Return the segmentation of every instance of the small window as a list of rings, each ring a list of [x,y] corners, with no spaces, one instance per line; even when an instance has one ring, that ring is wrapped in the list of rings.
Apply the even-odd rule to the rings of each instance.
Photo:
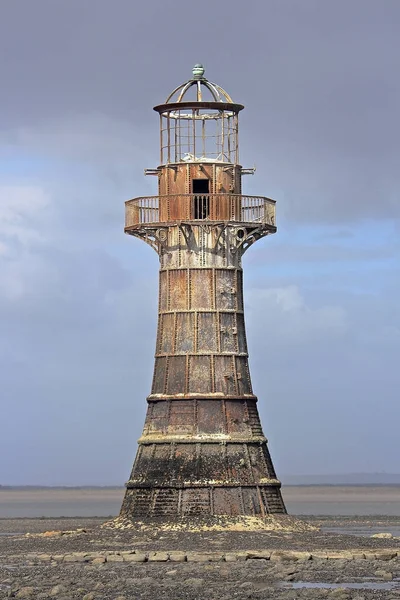
[[[194,195],[194,208],[193,212],[195,220],[200,220],[205,219],[209,217],[210,208],[209,201],[209,179],[192,179],[192,191]]]

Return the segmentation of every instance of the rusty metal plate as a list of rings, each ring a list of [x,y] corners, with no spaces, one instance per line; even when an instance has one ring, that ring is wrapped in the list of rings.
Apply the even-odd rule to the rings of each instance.
[[[134,478],[139,479],[145,479],[148,470],[148,466],[151,461],[152,453],[152,446],[146,445],[141,445],[133,467],[132,474]]]
[[[248,424],[246,423],[246,419],[245,402],[242,400],[226,400],[225,405],[227,424],[228,434],[236,434],[240,433],[245,434],[249,434],[250,430]]]
[[[170,444],[155,444],[153,448],[152,458],[149,462],[147,476],[148,479],[154,482],[154,486],[156,487],[158,482],[165,482],[165,474],[168,470],[168,466],[170,458],[171,450]]]
[[[276,474],[270,455],[268,448],[266,444],[262,444],[262,454],[267,468],[268,476],[273,479],[276,479]]]
[[[178,511],[179,497],[179,489],[166,488],[168,489],[160,489],[156,490],[156,491],[153,503],[154,503],[154,514],[162,516],[169,516],[176,515]]]
[[[198,488],[200,489],[184,489],[182,492],[182,515],[199,515],[210,514],[210,492],[208,488],[204,489]]]
[[[227,444],[226,451],[226,456],[228,468],[229,478],[237,484],[244,485],[254,483],[254,479],[251,471],[249,468],[249,461],[248,459],[246,445],[242,444]]]
[[[260,504],[260,500],[257,488],[249,487],[242,488],[242,493],[244,509],[244,513],[247,514],[257,516],[263,513],[262,512]]]
[[[247,354],[247,347],[245,330],[244,315],[237,312],[236,316],[237,330],[237,334],[238,352]]]
[[[151,434],[163,433],[166,431],[166,427],[168,415],[168,401],[156,401],[150,403],[148,409],[146,420],[145,429],[144,433]]]
[[[197,431],[200,433],[207,433],[211,434],[218,433],[225,433],[225,420],[222,403],[220,400],[211,401],[209,400],[197,400]]]
[[[201,312],[198,313],[197,328],[197,352],[212,353],[218,351],[218,347],[217,324],[216,313]]]
[[[269,475],[266,470],[266,466],[260,445],[248,444],[248,449],[250,460],[251,467],[253,474],[254,480],[257,482]]]
[[[169,271],[169,292],[170,310],[188,310],[189,307],[188,302],[188,282],[187,269],[173,269]]]
[[[226,395],[236,395],[237,391],[234,376],[234,356],[215,356],[214,359],[215,383],[215,391],[220,392]]]
[[[210,485],[211,481],[215,482],[217,481],[222,482],[226,481],[227,476],[226,463],[224,455],[224,448],[219,444],[202,444],[198,446],[199,449],[196,464],[197,480],[202,482],[206,485]]]
[[[252,393],[250,377],[248,366],[248,361],[247,357],[236,357],[236,367],[238,386],[238,395],[248,394]]]
[[[221,352],[237,352],[237,331],[234,313],[220,313],[220,344]]]
[[[176,332],[175,349],[175,353],[190,353],[194,351],[194,325],[195,317],[194,313],[177,313],[176,318]]]
[[[168,313],[161,315],[161,320],[160,343],[159,352],[163,354],[171,354],[173,351],[174,336],[175,328],[175,315],[172,313]]]
[[[201,394],[212,392],[211,362],[211,356],[191,356],[189,363],[189,392]]]
[[[159,286],[160,284],[159,293],[159,310],[164,311],[168,309],[168,271],[160,271]]]
[[[186,385],[186,356],[171,356],[168,361],[167,389],[167,394],[172,395],[181,393],[185,391]]]
[[[238,311],[242,311],[244,310],[243,297],[243,271],[239,269],[236,271],[237,285],[237,309]]]
[[[171,401],[171,403],[169,420],[168,433],[172,434],[181,433],[194,433],[195,417],[195,404],[193,400],[184,401],[182,400],[178,402]]]
[[[185,482],[187,483],[197,479],[196,470],[197,472],[197,464],[196,445],[192,444],[182,444],[176,443],[169,472],[173,474],[173,477],[177,479],[181,483]]]
[[[237,294],[235,277],[236,273],[236,270],[220,269],[215,269],[216,283],[216,308],[219,310],[235,310],[236,306]]]
[[[164,357],[159,357],[155,359],[154,378],[153,376],[152,394],[164,394],[166,385],[166,373],[167,359]]]
[[[242,505],[240,495],[241,491],[239,487],[234,488],[215,488],[213,491],[214,514],[218,515],[237,515],[242,514]]]
[[[191,309],[199,309],[208,310],[212,308],[213,300],[212,302],[213,292],[213,273],[212,269],[190,269],[190,276],[191,304]]]

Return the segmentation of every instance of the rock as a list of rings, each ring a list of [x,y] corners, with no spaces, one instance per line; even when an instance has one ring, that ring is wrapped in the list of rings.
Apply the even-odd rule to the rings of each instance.
[[[77,563],[88,562],[90,558],[87,553],[79,552],[75,552],[70,554],[65,555],[63,563],[64,562],[75,562]]]
[[[92,560],[92,564],[96,565],[98,564],[102,564],[106,563],[106,558],[104,557],[99,557],[101,556],[97,557]]]
[[[231,552],[227,552],[226,554],[225,552],[225,561],[228,562],[233,562],[237,561],[237,557],[236,553]]]
[[[201,562],[222,561],[224,558],[224,554],[219,552],[203,552],[205,553],[197,552],[187,552],[187,562]]]
[[[164,562],[168,561],[169,556],[167,552],[154,552],[149,554],[148,561],[151,562]]]
[[[173,562],[185,562],[186,560],[186,554],[185,552],[177,551],[172,551],[174,552],[169,552],[169,560]]]
[[[352,560],[353,556],[351,551],[339,550],[340,551],[328,550],[327,552],[327,556],[328,560]]]
[[[178,570],[173,569],[175,570],[166,571],[165,574],[166,575],[171,576],[176,575],[177,571]]]
[[[118,596],[113,600],[127,600],[126,596],[122,595],[120,595]]]
[[[57,562],[63,562],[64,558],[64,555],[62,554],[57,554],[52,556],[52,560]]]
[[[372,550],[364,550],[364,556],[366,560],[370,561],[374,561],[375,559],[375,552]]]
[[[242,551],[238,551],[234,553],[237,561],[245,561],[248,559],[249,553],[250,552]]]
[[[37,535],[39,535],[43,537],[57,537],[63,535],[63,532],[59,531],[46,531],[44,532]]]
[[[371,535],[372,538],[387,539],[393,539],[393,534],[389,533],[381,532],[383,533],[378,533]]]
[[[363,560],[365,559],[365,555],[364,552],[358,551],[352,551],[351,553],[353,560]]]
[[[391,581],[393,578],[393,574],[390,572],[383,570],[378,570],[375,572],[375,576],[383,579],[387,581]]]
[[[54,586],[51,590],[50,594],[53,596],[57,596],[66,592],[68,592],[68,589],[63,585],[59,584],[59,585]]]
[[[304,551],[292,551],[292,553],[298,560],[303,561],[308,561],[312,559],[312,556],[310,552]]]
[[[249,551],[246,556],[246,559],[259,559],[270,560],[271,556],[271,551],[264,550],[260,550],[258,551]]]
[[[242,583],[238,586],[242,589],[253,589],[254,586],[252,582],[247,581]]]
[[[52,557],[50,554],[42,553],[37,555],[37,558],[44,561],[50,561]]]
[[[31,598],[34,596],[35,589],[34,588],[30,586],[26,586],[19,589],[14,597],[22,599]]]
[[[328,559],[328,555],[326,551],[312,551],[312,559],[319,559],[326,560]]]
[[[90,593],[86,593],[83,597],[82,600],[95,600],[95,594],[92,592],[88,592]]]
[[[290,551],[276,550],[278,551],[273,551],[270,555],[270,560],[273,561],[297,561],[298,557],[295,552]],[[310,554],[309,557],[311,556]]]
[[[122,555],[116,554],[107,554],[107,562],[122,562],[124,561],[124,557]]]
[[[375,550],[374,553],[376,559],[378,560],[382,560],[387,561],[392,559],[396,557],[397,555],[397,551],[395,550],[385,549],[381,549],[379,550]]]
[[[142,552],[138,552],[134,554],[128,554],[123,557],[124,562],[146,562],[147,558],[147,554]]]

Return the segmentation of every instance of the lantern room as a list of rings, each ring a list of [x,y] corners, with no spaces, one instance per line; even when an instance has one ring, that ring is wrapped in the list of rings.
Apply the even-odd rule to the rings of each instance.
[[[160,144],[159,191],[160,196],[190,194],[193,198],[190,203],[183,197],[168,202],[168,212],[164,215],[175,220],[180,218],[197,220],[231,218],[233,198],[215,198],[215,195],[241,194],[241,168],[239,164],[238,129],[238,113],[245,107],[234,103],[229,95],[218,85],[207,80],[204,75],[205,71],[201,64],[196,64],[192,71],[192,78],[174,89],[163,104],[153,108],[160,114]],[[232,211],[237,215],[240,209],[237,199]],[[159,210],[163,213],[163,207],[161,202]]]
[[[153,107],[160,117],[160,164],[156,169],[145,169],[145,174],[158,176],[158,196],[133,199],[126,204],[126,232],[136,235],[136,228],[158,223],[199,222],[203,221],[222,222],[232,221],[263,224],[275,229],[274,216],[275,212],[274,201],[263,197],[242,196],[242,175],[254,173],[254,169],[243,169],[239,162],[238,117],[243,105],[235,103],[223,88],[205,78],[205,69],[200,63],[193,68],[191,79],[175,88],[169,95],[164,103]]]
[[[204,76],[204,67],[200,64],[196,64],[192,71],[194,77],[176,88],[168,97],[165,104],[159,105],[153,108],[160,114],[160,161],[162,165],[183,162],[212,162],[234,164],[238,164],[238,112],[244,108],[241,104],[235,104],[225,90],[218,85],[210,82]]]

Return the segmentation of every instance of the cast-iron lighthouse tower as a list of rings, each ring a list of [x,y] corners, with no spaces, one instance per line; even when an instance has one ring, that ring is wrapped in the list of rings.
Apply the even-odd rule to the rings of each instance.
[[[121,510],[121,516],[129,518],[228,515],[264,515],[286,512],[280,490],[261,425],[250,378],[244,319],[241,260],[243,253],[259,238],[276,232],[275,201],[267,198],[242,195],[242,176],[254,170],[242,168],[239,162],[238,117],[243,106],[235,103],[223,89],[205,78],[203,65],[195,65],[191,79],[174,90],[163,104],[153,107],[160,114],[160,167],[146,172],[158,176],[158,196],[140,197],[126,202],[126,233],[141,238],[156,250],[160,259],[159,310],[154,375],[144,428]]]

